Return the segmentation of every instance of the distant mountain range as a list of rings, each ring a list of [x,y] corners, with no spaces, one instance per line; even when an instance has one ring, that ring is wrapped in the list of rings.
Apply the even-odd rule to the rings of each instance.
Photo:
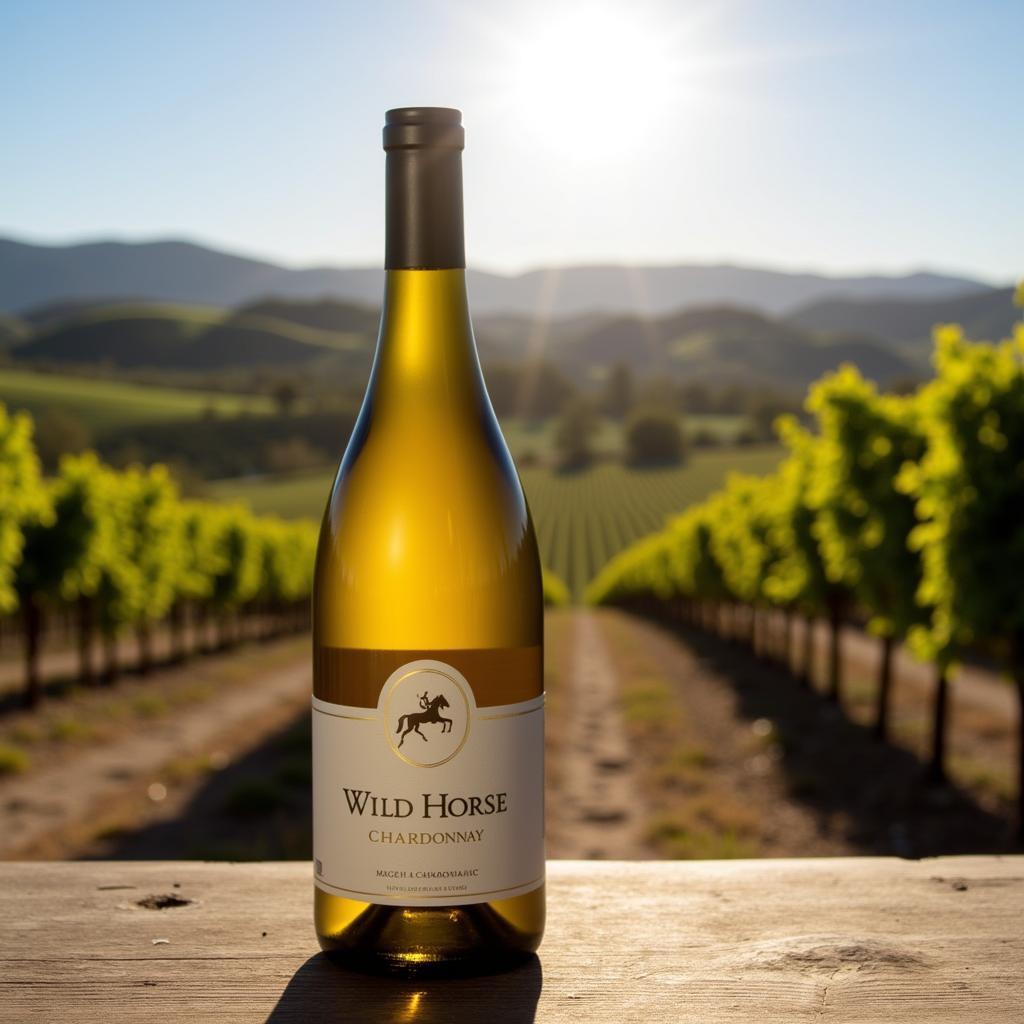
[[[698,306],[725,305],[748,308],[774,316],[793,314],[804,307],[866,301],[932,302],[995,291],[984,282],[963,277],[924,272],[903,275],[831,276],[726,265],[641,266],[577,266],[506,275],[471,270],[468,281],[474,314],[561,318],[593,313],[613,313],[656,318]],[[329,298],[371,307],[379,304],[383,272],[376,268],[289,268],[181,241],[137,243],[99,242],[65,246],[46,246],[0,238],[0,311],[24,316],[36,307],[113,300],[183,303],[229,308],[271,297],[294,299]]]
[[[961,323],[971,338],[1006,338],[1019,315],[1011,289],[927,273],[898,277],[831,278],[734,267],[577,268],[507,277],[479,272],[470,275],[471,300],[482,359],[489,366],[523,367],[541,359],[579,385],[592,386],[616,363],[627,364],[638,377],[764,386],[797,394],[823,373],[849,361],[883,385],[927,376],[933,325],[943,322]],[[0,307],[0,347],[17,363],[88,367],[90,372],[163,371],[191,375],[266,368],[362,387],[376,336],[382,273],[374,270],[290,270],[178,242],[131,245],[109,242],[55,249],[0,240]]]

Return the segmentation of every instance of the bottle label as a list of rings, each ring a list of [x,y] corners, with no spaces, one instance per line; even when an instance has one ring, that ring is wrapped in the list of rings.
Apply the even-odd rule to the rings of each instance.
[[[408,657],[429,652],[362,651],[320,647],[316,653],[313,707],[313,806],[315,883],[327,893],[389,906],[450,906],[485,902],[525,894],[544,882],[543,817],[543,703],[539,648],[433,652],[435,657]]]

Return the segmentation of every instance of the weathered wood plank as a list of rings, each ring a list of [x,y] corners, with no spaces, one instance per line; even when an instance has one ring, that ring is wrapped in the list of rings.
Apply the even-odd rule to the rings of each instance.
[[[1024,857],[972,857],[906,862],[882,858],[721,862],[551,862],[550,924],[539,962],[503,976],[450,982],[409,982],[370,978],[337,969],[316,955],[310,920],[310,872],[305,864],[110,863],[0,864],[0,1021],[153,1022],[157,1021],[394,1022],[650,1021],[655,1022],[943,1022],[1000,1024],[1024,1020]],[[143,910],[137,900],[167,893],[196,901],[177,909]]]

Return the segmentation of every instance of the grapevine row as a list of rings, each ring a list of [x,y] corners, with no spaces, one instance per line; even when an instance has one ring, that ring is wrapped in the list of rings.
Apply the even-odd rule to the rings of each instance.
[[[48,619],[75,620],[80,682],[112,681],[119,673],[119,638],[127,629],[135,632],[140,673],[152,667],[153,631],[159,624],[169,631],[174,661],[199,651],[228,646],[246,634],[267,636],[307,625],[317,536],[315,523],[254,516],[245,507],[184,500],[164,465],[114,470],[91,453],[64,456],[53,479],[44,479],[33,443],[33,420],[25,413],[10,415],[0,404],[0,615],[17,615],[24,649],[25,702],[31,708],[42,700],[41,647]],[[545,600],[550,604],[567,603],[569,595],[556,575],[544,573]],[[102,654],[102,669],[95,666],[95,654]]]
[[[587,600],[675,617],[747,640],[765,656],[768,619],[779,614],[825,620],[829,626],[828,694],[838,702],[842,695],[841,625],[848,620],[864,621],[882,645],[874,723],[879,736],[887,735],[894,646],[902,641],[920,658],[934,663],[936,675],[930,771],[938,778],[944,773],[950,670],[966,653],[980,651],[999,660],[1016,685],[1024,717],[1024,417],[1024,325],[1018,325],[1013,338],[999,343],[970,342],[955,325],[936,329],[933,379],[911,394],[884,394],[849,365],[813,385],[805,404],[814,424],[810,430],[791,417],[782,417],[776,427],[788,454],[770,476],[731,475],[723,489],[682,512],[660,531],[637,542],[614,558],[588,587]],[[1019,817],[1024,824],[1024,730],[1022,726],[1018,769]]]
[[[183,500],[166,468],[160,465],[115,471],[91,453],[64,456],[53,479],[43,479],[32,441],[32,421],[25,413],[12,416],[0,405],[0,612],[20,616],[24,647],[26,704],[36,706],[43,695],[39,651],[47,618],[72,613],[76,619],[80,681],[87,683],[118,676],[118,638],[127,628],[136,632],[141,673],[151,668],[153,627],[166,623],[176,658],[185,657],[189,633],[196,645],[206,649],[211,628],[217,626],[217,647],[233,641],[244,627],[267,635],[306,623],[316,539],[315,524],[254,517],[244,508]],[[94,667],[95,647],[102,648],[103,670]]]

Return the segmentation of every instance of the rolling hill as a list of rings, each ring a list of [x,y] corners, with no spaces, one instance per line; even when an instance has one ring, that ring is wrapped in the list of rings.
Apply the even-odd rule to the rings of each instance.
[[[332,298],[355,304],[377,306],[384,274],[378,268],[286,268],[264,260],[248,258],[183,241],[132,243],[106,241],[64,246],[37,245],[11,239],[0,239],[0,311],[20,313],[55,302],[88,302],[120,295],[140,301],[235,307],[272,295],[290,299]],[[904,275],[833,276],[784,272],[743,266],[694,264],[673,266],[583,266],[535,270],[514,276],[472,270],[468,278],[472,303],[476,314],[505,313],[562,318],[595,311],[661,316],[684,307],[727,304],[754,308],[777,316],[825,299],[893,298],[927,300],[957,296],[985,288],[984,282],[962,277],[923,272]]]
[[[271,315],[281,310],[265,306],[229,313],[210,308],[163,305],[120,305],[93,308],[38,331],[31,339],[13,347],[10,354],[19,360],[77,364],[100,364],[122,369],[145,368],[188,370],[211,370],[231,367],[284,366],[307,363],[329,355],[343,355],[362,365],[369,358],[370,347],[366,327],[374,318],[366,311],[353,311],[350,319],[360,330],[331,330]]]
[[[936,323],[959,323],[970,338],[994,340],[1009,337],[1014,322],[1020,319],[1021,311],[1013,303],[1014,288],[983,290],[959,297],[928,301],[886,300],[848,300],[834,299],[818,302],[800,309],[788,317],[789,322],[813,331],[849,331],[866,333],[918,354],[929,350],[932,328]]]
[[[658,376],[718,384],[764,385],[796,393],[829,369],[849,360],[882,384],[897,378],[924,375],[926,360],[863,335],[843,332],[818,332],[750,310],[722,306],[691,309],[662,318],[590,315],[549,322],[540,330],[528,317],[478,317],[477,334],[483,363],[521,367],[542,358],[579,385],[587,385],[604,376],[612,365],[625,362],[641,379]],[[306,302],[273,298],[226,313],[211,308],[164,305],[126,305],[92,308],[46,327],[8,351],[19,364],[83,365],[120,370],[155,369],[189,373],[258,367],[296,370],[321,367],[330,359],[332,371],[362,387],[375,340],[378,316],[374,310],[329,300]]]
[[[483,361],[521,362],[542,355],[578,383],[585,384],[602,376],[614,363],[625,363],[640,377],[665,376],[679,380],[697,380],[714,384],[768,385],[784,391],[799,392],[820,375],[846,361],[856,363],[866,375],[881,383],[924,374],[927,364],[868,336],[842,332],[816,332],[748,310],[718,306],[692,309],[661,318],[619,316],[576,318],[551,324],[539,335],[527,319],[500,318],[493,329],[491,318],[480,318],[477,334]]]

